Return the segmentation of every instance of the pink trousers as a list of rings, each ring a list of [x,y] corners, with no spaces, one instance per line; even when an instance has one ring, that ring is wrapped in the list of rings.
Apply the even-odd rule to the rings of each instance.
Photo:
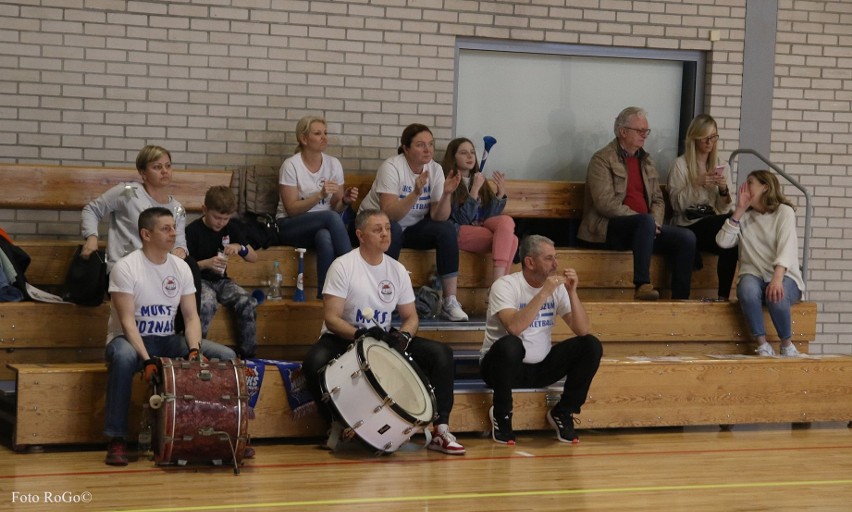
[[[480,254],[491,252],[495,267],[504,267],[508,273],[518,246],[518,240],[514,233],[515,224],[512,218],[506,215],[499,215],[487,218],[481,226],[461,225],[458,240],[459,249],[469,252]]]

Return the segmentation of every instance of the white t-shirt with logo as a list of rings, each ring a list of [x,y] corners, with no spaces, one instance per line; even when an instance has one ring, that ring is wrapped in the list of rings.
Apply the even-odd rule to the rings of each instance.
[[[481,351],[482,358],[497,340],[508,334],[497,313],[506,309],[521,310],[542,289],[529,286],[521,271],[502,277],[493,283],[489,296],[489,305],[487,314],[485,338]],[[524,363],[533,364],[540,362],[546,357],[552,347],[552,328],[557,318],[571,312],[570,298],[564,286],[560,285],[543,305],[531,325],[521,333],[520,337],[526,350]]]
[[[359,211],[366,209],[380,209],[379,194],[383,193],[396,195],[400,199],[407,197],[414,189],[418,175],[413,172],[403,154],[399,154],[384,161],[379,168],[374,182],[370,190],[360,205]],[[419,222],[429,213],[431,204],[440,201],[443,191],[445,177],[441,165],[434,161],[430,161],[423,169],[429,171],[429,179],[417,201],[399,222],[400,226],[404,229]]]
[[[363,312],[366,308],[372,308],[376,320],[383,329],[389,330],[391,322],[391,314],[398,304],[412,304],[415,298],[409,274],[402,264],[386,255],[382,254],[382,262],[375,266],[368,263],[360,254],[360,250],[356,248],[334,260],[328,271],[322,294],[327,294],[345,299],[342,318],[356,328],[368,328],[376,326],[369,318],[365,318]],[[330,332],[324,322],[320,334]]]
[[[150,261],[140,249],[130,253],[115,264],[109,276],[109,293],[118,292],[132,294],[135,308],[134,314],[139,332],[142,336],[167,336],[175,334],[174,321],[182,295],[194,295],[196,291],[189,266],[183,260],[169,253],[166,262],[158,265]],[[108,326],[107,344],[117,336],[124,334],[116,309],[111,305]]]
[[[344,183],[343,169],[339,159],[322,153],[322,165],[316,173],[312,172],[305,166],[300,152],[285,160],[279,171],[279,185],[292,186],[297,188],[300,200],[312,195],[321,189],[326,181],[333,181],[342,187]],[[331,193],[307,211],[309,212],[324,211],[330,209]],[[276,218],[283,218],[288,216],[281,200],[279,199]]]

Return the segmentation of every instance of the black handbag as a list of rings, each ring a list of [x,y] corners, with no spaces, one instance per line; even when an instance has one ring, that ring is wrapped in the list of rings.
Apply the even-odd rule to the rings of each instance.
[[[700,219],[711,216],[716,215],[715,209],[711,206],[707,204],[701,204],[692,206],[685,209],[685,215],[688,220],[693,220]]]

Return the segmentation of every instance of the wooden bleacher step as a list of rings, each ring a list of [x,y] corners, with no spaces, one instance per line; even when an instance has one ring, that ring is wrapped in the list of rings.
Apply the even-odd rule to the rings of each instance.
[[[579,428],[610,428],[697,425],[728,425],[757,423],[849,421],[852,417],[852,357],[764,358],[741,356],[708,357],[608,358],[603,361],[591,388],[588,401],[579,415]],[[17,413],[13,443],[19,449],[31,445],[102,442],[103,412],[106,369],[102,363],[91,364],[13,365],[18,377]],[[253,438],[319,437],[325,434],[325,427],[317,414],[295,418],[289,408],[280,374],[269,367],[249,430]],[[489,430],[487,411],[491,404],[491,392],[478,380],[461,380],[457,385],[451,428],[456,432],[480,432]],[[516,431],[548,429],[544,414],[558,399],[561,387],[551,386],[545,389],[518,390],[514,395],[514,427]],[[137,379],[134,388],[130,427],[135,431],[145,394],[144,385]]]

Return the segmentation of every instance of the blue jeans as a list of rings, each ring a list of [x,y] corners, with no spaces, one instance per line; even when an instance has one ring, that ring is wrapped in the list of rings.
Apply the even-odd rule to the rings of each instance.
[[[762,278],[748,274],[743,274],[740,278],[737,288],[737,295],[742,311],[753,338],[766,335],[763,313],[763,307],[765,303],[772,322],[780,339],[786,340],[792,337],[791,306],[801,301],[801,292],[794,281],[786,275],[783,279],[782,284],[784,291],[784,298],[774,304],[766,301],[765,291],[769,283],[764,282]]]
[[[279,230],[280,245],[315,248],[317,261],[317,298],[321,298],[324,284],[328,269],[335,258],[351,251],[352,247],[347,230],[339,213],[327,209],[327,211],[310,212],[291,217],[279,218],[277,222]]]
[[[434,221],[427,214],[425,218],[404,230],[397,222],[391,220],[391,243],[386,254],[398,261],[402,247],[421,250],[436,249],[436,270],[439,277],[444,278],[454,277],[458,275],[459,265],[459,258],[458,237],[455,224],[451,221]]]
[[[105,412],[106,419],[104,434],[109,437],[126,437],[128,433],[128,422],[127,418],[130,405],[134,377],[141,369],[144,362],[130,343],[124,336],[118,336],[109,342],[106,348],[106,359],[108,366],[108,379]],[[170,336],[143,336],[143,341],[150,357],[186,358],[189,352],[184,335],[172,335]],[[231,349],[211,341],[203,340],[201,345],[203,355],[209,359],[231,360],[237,356]]]
[[[232,309],[236,315],[236,338],[238,350],[242,358],[249,358],[254,357],[256,349],[256,314],[257,300],[231,279],[224,278],[217,281],[210,281],[202,279],[200,320],[201,318],[202,336],[206,338],[211,323],[220,303],[226,307]]]
[[[656,224],[653,216],[649,214],[637,214],[611,218],[608,223],[605,247],[614,250],[632,250],[634,265],[634,285],[637,287],[642,284],[650,283],[650,271],[651,257],[653,253],[661,253],[667,256],[672,269],[671,288],[672,299],[688,299],[690,294],[692,270],[695,262],[696,236],[692,231],[678,226],[662,225],[660,234],[656,236]]]

